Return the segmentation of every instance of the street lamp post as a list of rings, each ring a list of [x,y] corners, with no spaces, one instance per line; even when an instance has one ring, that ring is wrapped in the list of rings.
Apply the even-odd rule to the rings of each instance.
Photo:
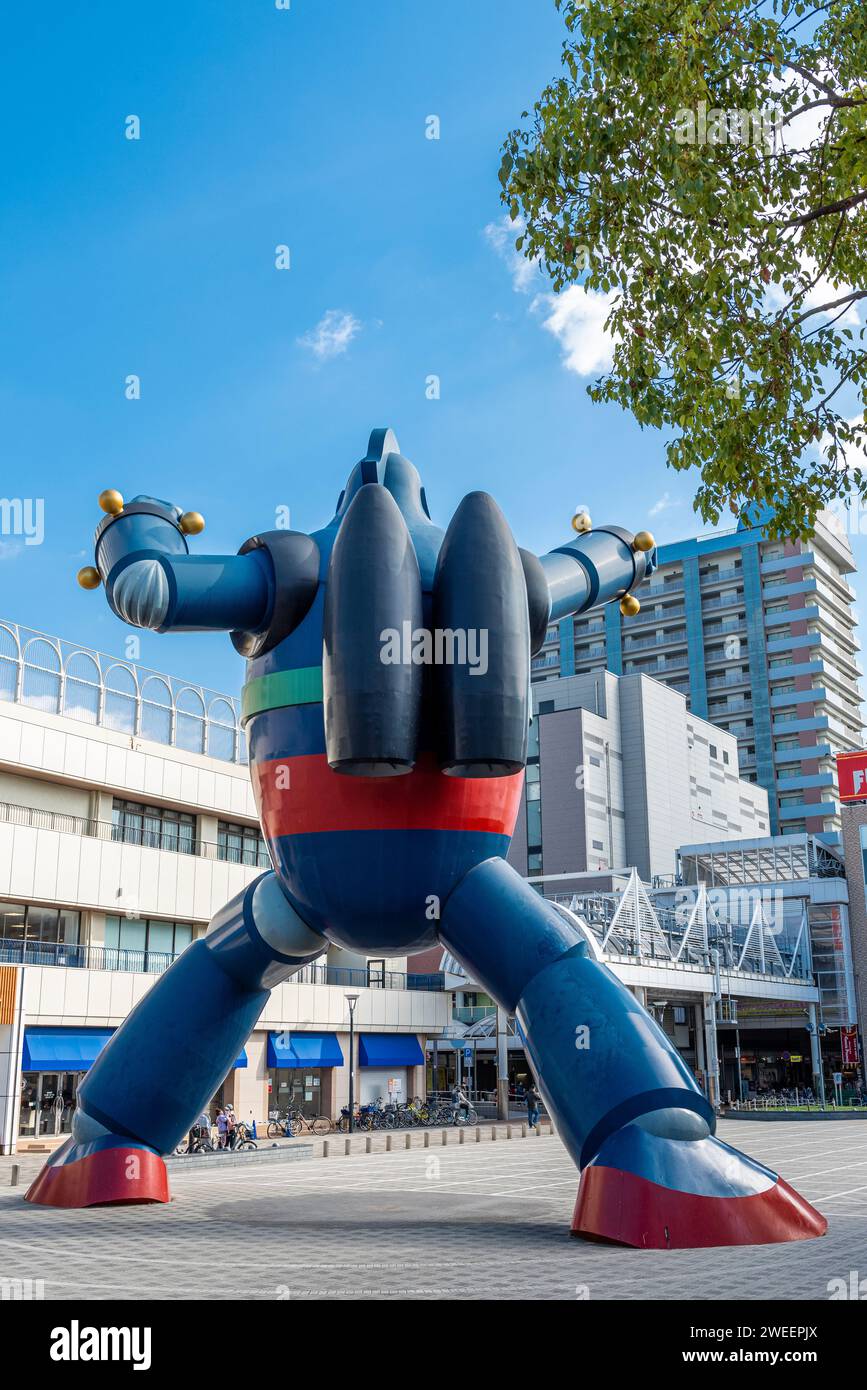
[[[359,997],[359,994],[346,994],[346,998],[350,1012],[349,1064],[349,1134],[354,1133],[354,1009]]]

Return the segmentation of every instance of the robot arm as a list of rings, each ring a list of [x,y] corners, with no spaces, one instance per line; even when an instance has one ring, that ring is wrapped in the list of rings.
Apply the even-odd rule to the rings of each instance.
[[[141,495],[125,505],[119,493],[109,490],[100,495],[100,504],[108,514],[97,528],[95,539],[95,567],[85,567],[77,576],[82,587],[92,589],[104,582],[109,605],[118,617],[132,625],[159,631],[232,631],[236,647],[245,655],[257,655],[291,631],[309,607],[318,583],[318,548],[310,538],[293,532],[277,532],[251,538],[237,555],[209,556],[190,555],[186,536],[202,532],[205,523],[198,513],[186,512],[161,500]]]
[[[577,533],[572,540],[541,557],[539,562],[547,584],[550,606],[548,621],[587,611],[618,599],[625,616],[639,612],[639,605],[631,591],[656,568],[656,552],[654,539],[648,531],[640,531],[634,535],[623,528],[613,525],[592,529],[589,517],[579,512],[573,519],[573,527]]]

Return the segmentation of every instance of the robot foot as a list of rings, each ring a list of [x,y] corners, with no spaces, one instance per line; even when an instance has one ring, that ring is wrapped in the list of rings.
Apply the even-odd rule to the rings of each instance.
[[[661,1114],[646,1116],[611,1135],[589,1165],[582,1172],[571,1232],[574,1236],[648,1249],[683,1249],[735,1245],[757,1245],[815,1238],[827,1232],[827,1220],[777,1175],[711,1135],[703,1137],[670,1137]]]
[[[77,1142],[73,1136],[53,1153],[25,1195],[26,1201],[39,1205],[67,1208],[80,1208],[94,1205],[157,1202],[170,1201],[166,1168],[162,1158],[157,1152],[138,1141],[107,1134],[90,1142]]]

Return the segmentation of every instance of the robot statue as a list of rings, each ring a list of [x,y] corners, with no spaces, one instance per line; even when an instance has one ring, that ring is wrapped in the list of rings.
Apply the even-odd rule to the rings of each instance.
[[[522,792],[530,709],[530,662],[552,621],[615,601],[628,616],[640,606],[631,592],[654,567],[654,538],[575,515],[573,538],[541,559],[519,548],[494,500],[480,491],[465,496],[445,533],[432,522],[420,477],[389,430],[376,430],[339,499],[332,522],[310,536],[282,529],[254,536],[233,556],[190,555],[186,536],[203,530],[202,518],[150,497],[104,492],[93,567],[78,575],[85,588],[104,583],[110,608],[126,623],[159,631],[226,630],[248,664],[242,704],[255,795],[273,866],[217,913],[204,937],[190,945],[131,1012],[80,1085],[72,1136],[48,1161],[26,1196],[31,1202],[65,1207],[169,1200],[164,1161],[222,1081],[255,1025],[271,989],[334,944],[372,955],[406,954],[441,943],[517,1023],[543,1097],[581,1176],[572,1229],[576,1235],[646,1248],[677,1248],[790,1241],[824,1234],[826,1220],[778,1176],[715,1138],[715,1112],[667,1036],[605,964],[580,920],[543,898],[505,862]]]

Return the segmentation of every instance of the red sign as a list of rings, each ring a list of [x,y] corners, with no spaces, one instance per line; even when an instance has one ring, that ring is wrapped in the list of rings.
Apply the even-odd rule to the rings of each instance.
[[[858,1066],[858,1052],[857,1029],[853,1027],[842,1027],[840,1031],[841,1039],[841,1052],[842,1064],[846,1066]]]
[[[838,754],[836,758],[840,798],[841,802],[849,802],[859,800],[867,800],[867,750],[853,753]]]

